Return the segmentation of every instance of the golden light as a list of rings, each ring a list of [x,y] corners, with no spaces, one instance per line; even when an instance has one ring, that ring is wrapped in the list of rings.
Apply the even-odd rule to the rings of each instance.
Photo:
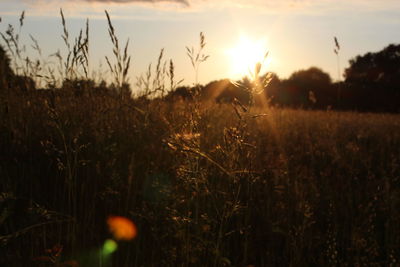
[[[265,58],[265,56],[268,51],[265,39],[256,40],[252,40],[244,36],[241,36],[240,39],[236,45],[226,51],[229,57],[231,70],[230,70],[232,78],[240,78],[249,74],[254,71],[254,69],[257,63],[262,63],[263,69],[260,71],[262,72],[266,65],[270,63],[270,58]]]

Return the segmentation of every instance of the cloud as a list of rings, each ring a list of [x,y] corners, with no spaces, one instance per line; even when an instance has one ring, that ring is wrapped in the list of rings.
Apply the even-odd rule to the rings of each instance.
[[[20,0],[18,5],[15,0],[0,0],[0,9],[3,13],[10,12],[10,7],[19,6],[19,10],[27,10],[29,15],[46,16],[58,15],[59,8],[62,7],[66,12],[70,11],[70,16],[86,16],[89,14],[102,17],[104,9],[110,11],[114,16],[119,18],[135,16],[137,19],[142,13],[145,20],[155,16],[150,16],[147,12],[157,12],[157,19],[163,18],[164,16],[177,18],[176,13],[184,14],[185,13],[192,15],[197,14],[209,14],[213,12],[229,12],[233,14],[268,15],[266,14],[293,15],[315,15],[350,14],[357,10],[357,15],[368,13],[386,12],[400,9],[400,0],[291,0]],[[6,3],[6,8],[1,8]]]
[[[109,3],[150,3],[154,4],[163,2],[166,3],[168,3],[167,2],[180,4],[184,6],[189,6],[189,4],[188,0],[81,0],[83,1],[90,2]]]
[[[354,7],[357,11],[364,10],[392,10],[400,7],[400,0],[320,0],[188,0],[190,7],[200,7],[241,8],[257,9],[259,11],[275,12],[276,11],[306,11],[311,9],[323,11],[332,10],[350,10],[354,11]]]

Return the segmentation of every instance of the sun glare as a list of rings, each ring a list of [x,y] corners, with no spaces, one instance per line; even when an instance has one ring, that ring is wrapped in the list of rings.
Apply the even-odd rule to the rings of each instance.
[[[270,60],[270,58],[265,59],[265,56],[268,51],[265,39],[256,40],[252,40],[246,37],[242,36],[236,45],[226,51],[228,56],[230,60],[231,75],[235,78],[240,78],[244,76],[249,75],[249,73],[253,72],[255,67],[258,62],[263,63],[263,68]]]

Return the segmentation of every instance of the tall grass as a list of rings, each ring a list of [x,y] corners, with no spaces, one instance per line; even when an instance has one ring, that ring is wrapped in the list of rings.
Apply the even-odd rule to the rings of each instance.
[[[246,107],[240,104],[204,105],[200,101],[174,102],[159,98],[152,99],[124,97],[98,85],[92,85],[88,94],[77,94],[72,86],[59,90],[17,92],[1,93],[0,104],[0,265],[11,266],[138,266],[396,266],[400,253],[400,186],[400,116],[386,114],[368,114]],[[121,242],[110,262],[100,262],[98,252],[105,239],[110,238],[105,222],[110,214],[129,217],[138,226],[138,237],[130,242]],[[114,46],[115,64],[109,62],[117,86],[123,86],[125,70],[130,63],[126,45],[122,53],[110,19],[107,13],[110,36]],[[64,78],[85,68],[86,37],[78,37],[76,44],[80,52],[70,54],[79,60],[64,60]],[[163,49],[158,60],[153,82],[147,83],[151,90],[163,87]],[[170,87],[174,87],[174,68],[171,62],[169,71]],[[66,45],[69,39],[65,19],[62,15]],[[200,40],[199,59],[205,59],[201,54],[205,38]]]

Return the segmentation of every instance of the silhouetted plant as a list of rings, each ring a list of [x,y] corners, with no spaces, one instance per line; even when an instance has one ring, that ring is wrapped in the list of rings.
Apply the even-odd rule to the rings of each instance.
[[[110,60],[106,55],[106,60],[114,79],[115,84],[121,91],[121,98],[125,95],[122,91],[125,83],[126,85],[128,81],[128,73],[130,66],[131,57],[128,55],[128,51],[129,39],[127,41],[123,50],[120,48],[119,41],[116,35],[115,30],[112,24],[111,19],[107,11],[105,11],[108,23],[109,30],[108,28],[109,35],[113,45],[113,53],[115,58],[115,62],[113,65]]]
[[[206,61],[209,57],[209,55],[204,54],[203,51],[206,45],[205,38],[203,32],[200,32],[200,38],[199,47],[197,51],[194,50],[194,47],[188,48],[190,47],[186,46],[187,55],[189,58],[191,62],[193,68],[195,72],[195,86],[199,85],[198,84],[198,80],[199,70],[200,64]]]

